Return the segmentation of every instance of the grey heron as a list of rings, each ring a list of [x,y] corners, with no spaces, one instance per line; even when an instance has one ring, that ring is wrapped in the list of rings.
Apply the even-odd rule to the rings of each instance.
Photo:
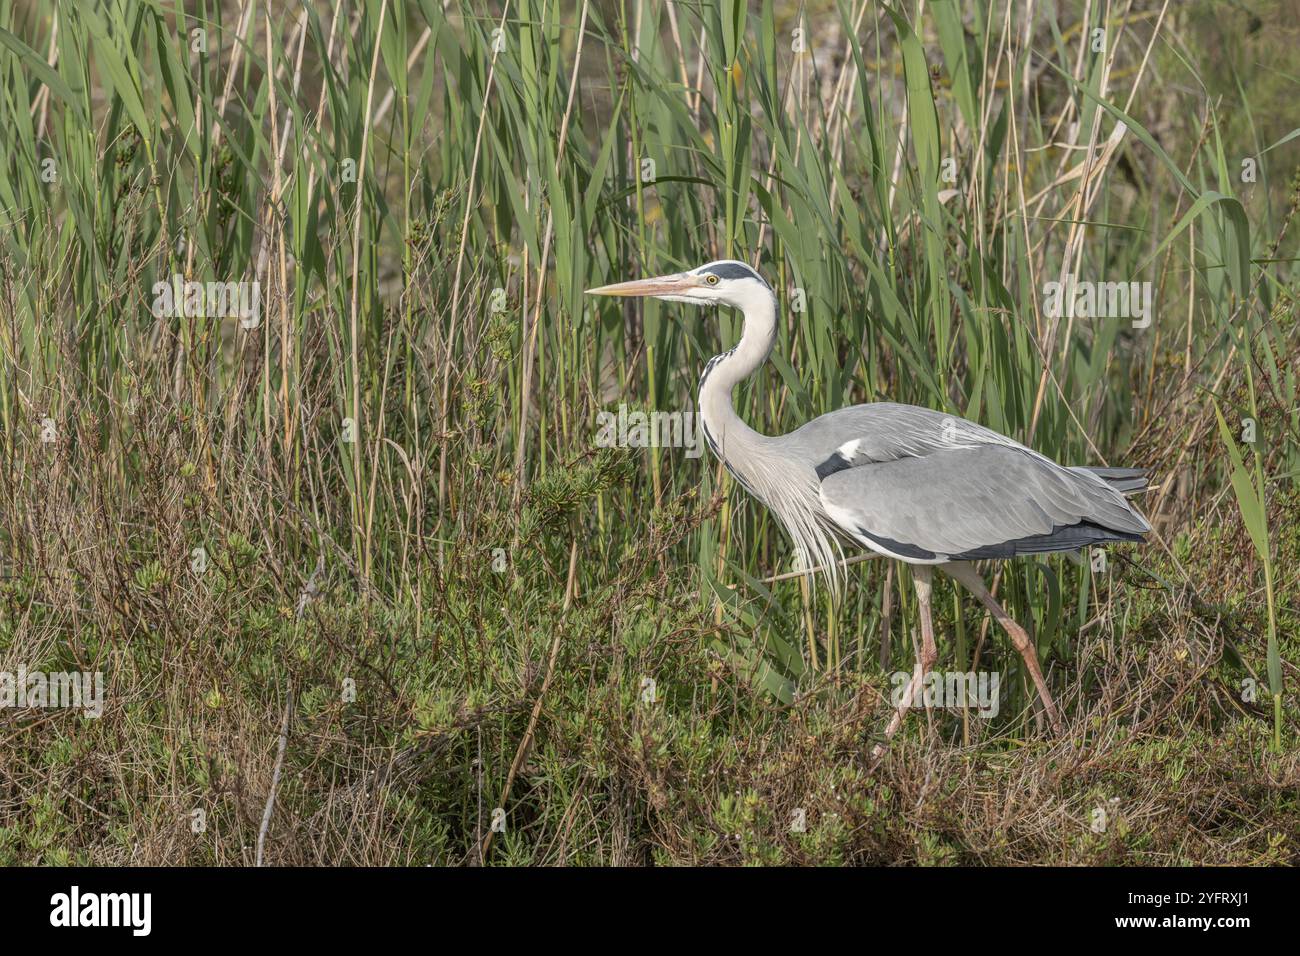
[[[1140,542],[1151,527],[1124,495],[1146,486],[1142,469],[1062,466],[1030,448],[974,422],[928,408],[885,402],[856,405],[823,414],[788,434],[768,436],[753,430],[736,414],[731,397],[736,386],[762,366],[774,347],[777,331],[777,296],[760,274],[742,261],[718,260],[689,271],[602,286],[587,294],[650,297],[669,301],[735,307],[743,312],[743,332],[737,345],[706,363],[699,386],[698,403],[706,443],[740,485],[774,512],[791,539],[801,568],[824,568],[836,592],[844,575],[839,541],[844,539],[912,566],[922,640],[917,666],[885,736],[892,736],[938,657],[931,615],[932,569],[938,567],[977,597],[1005,629],[1024,662],[1054,731],[1061,732],[1059,716],[1028,634],[995,599],[971,561],[1076,550],[1114,541]]]

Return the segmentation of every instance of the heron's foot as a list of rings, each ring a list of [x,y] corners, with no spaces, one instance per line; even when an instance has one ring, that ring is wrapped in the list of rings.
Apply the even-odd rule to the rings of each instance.
[[[955,562],[943,565],[944,571],[973,593],[988,609],[1007,633],[1028,670],[1053,731],[1060,736],[1063,732],[1063,725],[1054,701],[1044,679],[1034,645],[1024,628],[1016,622],[992,594],[971,564],[963,562]]]
[[[1042,705],[1054,734],[1061,736],[1064,732],[1064,727],[1053,699],[1045,684],[1041,682],[1041,675],[1035,675],[1035,683]]]
[[[893,714],[884,732],[883,739],[872,748],[871,755],[873,762],[878,762],[886,752],[888,743],[901,727],[911,703],[924,680],[921,663],[919,660],[914,673],[905,690],[902,701]]]
[[[1054,733],[1059,736],[1063,733],[1063,726],[1055,703],[1041,670],[1035,649],[1027,634],[1015,622],[1009,621],[1008,631],[1028,670],[1049,723]]]

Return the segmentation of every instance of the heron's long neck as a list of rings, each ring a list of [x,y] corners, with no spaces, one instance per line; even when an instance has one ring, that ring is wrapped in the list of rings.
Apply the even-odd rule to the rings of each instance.
[[[776,299],[768,289],[755,289],[741,305],[744,315],[743,334],[738,344],[729,351],[713,358],[706,367],[700,382],[699,405],[707,436],[720,458],[727,462],[727,446],[736,443],[761,442],[764,438],[743,422],[733,409],[732,394],[737,384],[752,374],[765,362],[773,347],[776,336]]]
[[[728,352],[709,361],[700,383],[699,402],[706,439],[715,455],[721,459],[749,493],[764,502],[784,526],[794,546],[797,568],[838,568],[839,547],[824,527],[816,471],[802,460],[782,453],[782,439],[762,435],[745,424],[735,412],[731,396],[736,385],[756,371],[770,355],[776,339],[776,300],[769,288],[755,288],[738,304],[744,312],[744,329],[740,342]],[[838,591],[840,578],[838,570],[829,576],[832,591]]]

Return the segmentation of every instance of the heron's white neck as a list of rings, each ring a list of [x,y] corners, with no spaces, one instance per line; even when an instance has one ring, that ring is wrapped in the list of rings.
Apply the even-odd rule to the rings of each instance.
[[[712,451],[751,494],[765,502],[784,526],[796,550],[796,567],[805,570],[820,567],[833,569],[827,577],[833,592],[838,592],[842,582],[838,563],[839,547],[823,525],[816,472],[809,462],[782,452],[785,438],[764,436],[745,424],[734,411],[731,394],[738,383],[755,372],[770,355],[776,339],[776,301],[773,292],[756,282],[732,303],[744,310],[744,328],[740,341],[733,349],[711,360],[704,371],[699,392],[699,403],[706,438]]]
[[[732,395],[737,384],[755,372],[768,358],[776,340],[776,300],[772,291],[755,282],[745,284],[752,287],[738,294],[735,305],[742,309],[744,317],[743,333],[738,344],[729,351],[714,357],[707,365],[700,381],[699,406],[706,433],[718,456],[730,465],[727,453],[728,445],[737,442],[761,442],[764,438],[741,420],[734,410]]]

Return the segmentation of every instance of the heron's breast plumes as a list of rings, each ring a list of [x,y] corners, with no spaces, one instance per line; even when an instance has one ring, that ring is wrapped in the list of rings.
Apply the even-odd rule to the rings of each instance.
[[[771,449],[772,440],[755,433],[726,436],[710,436],[706,421],[705,434],[710,448],[742,487],[765,505],[775,515],[794,546],[794,569],[811,575],[818,569],[824,569],[827,583],[833,594],[840,594],[844,581],[841,550],[834,534],[830,531],[818,491],[818,480],[814,470]]]

